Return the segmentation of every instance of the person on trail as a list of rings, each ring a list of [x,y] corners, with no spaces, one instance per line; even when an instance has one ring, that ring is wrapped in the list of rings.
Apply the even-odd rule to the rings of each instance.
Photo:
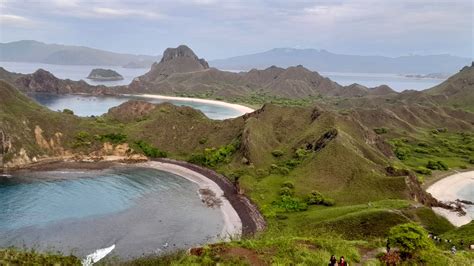
[[[343,255],[342,257],[341,255],[338,266],[348,266],[348,264],[345,260]]]
[[[335,255],[332,255],[330,259],[329,266],[335,266],[339,264],[337,264],[337,260],[335,256]]]

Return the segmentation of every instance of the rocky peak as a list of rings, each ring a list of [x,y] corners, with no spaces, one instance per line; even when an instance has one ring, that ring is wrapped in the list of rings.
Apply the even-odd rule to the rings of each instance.
[[[160,63],[164,63],[172,60],[178,58],[189,58],[193,59],[197,61],[201,64],[204,69],[208,69],[209,67],[207,61],[203,59],[199,59],[196,55],[188,46],[184,45],[181,45],[176,48],[168,48],[164,51],[163,56],[160,62]]]

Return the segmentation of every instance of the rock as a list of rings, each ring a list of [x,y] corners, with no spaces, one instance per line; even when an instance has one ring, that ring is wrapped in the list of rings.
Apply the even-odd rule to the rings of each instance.
[[[108,81],[123,80],[123,78],[120,74],[113,70],[109,69],[104,69],[96,68],[98,69],[93,69],[90,73],[87,78],[93,80]]]
[[[163,56],[160,62],[160,63],[164,63],[168,61],[172,61],[174,59],[182,57],[188,57],[192,59],[197,60],[201,64],[204,69],[208,69],[209,67],[207,61],[203,59],[199,59],[195,54],[188,46],[184,45],[181,45],[176,48],[168,48],[164,51]]]

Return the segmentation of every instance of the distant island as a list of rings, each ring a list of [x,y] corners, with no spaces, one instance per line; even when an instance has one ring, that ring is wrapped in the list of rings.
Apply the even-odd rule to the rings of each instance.
[[[21,62],[40,63],[62,65],[82,65],[105,66],[122,66],[139,62],[141,67],[149,68],[155,62],[160,60],[160,56],[140,55],[118,53],[97,49],[81,46],[54,44],[48,44],[41,42],[30,40],[23,40],[7,43],[0,43],[0,61],[13,62]]]
[[[93,69],[87,78],[92,80],[109,81],[123,80],[123,76],[121,75],[117,72],[113,70],[109,69],[104,69],[96,68],[98,69]]]

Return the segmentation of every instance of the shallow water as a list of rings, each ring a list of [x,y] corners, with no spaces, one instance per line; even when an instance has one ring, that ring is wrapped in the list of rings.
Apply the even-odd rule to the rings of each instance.
[[[146,101],[153,103],[159,103],[168,102],[180,106],[190,106],[203,112],[208,118],[220,120],[237,117],[244,114],[243,113],[235,109],[225,106],[207,103],[201,103],[183,100],[163,100],[154,98],[117,96],[97,96],[75,95],[38,94],[30,94],[36,101],[54,111],[62,110],[67,108],[73,110],[76,115],[81,116],[98,116],[104,114],[111,108],[130,100],[135,99]]]
[[[457,194],[458,198],[462,200],[467,200],[473,202],[474,202],[474,183],[470,182],[467,186],[460,190]],[[474,205],[467,205],[466,203],[465,207],[466,211],[471,217],[474,221]]]
[[[98,249],[116,245],[112,254],[125,258],[164,252],[180,248],[187,248],[219,238],[224,224],[220,209],[209,208],[202,203],[197,192],[199,187],[194,183],[176,175],[150,168],[128,167],[119,167],[105,170],[76,170],[64,169],[53,171],[42,171],[34,172],[24,171],[14,173],[11,178],[0,178],[0,247],[15,246],[33,248],[43,251],[59,251],[65,254],[72,253],[82,258]]]

